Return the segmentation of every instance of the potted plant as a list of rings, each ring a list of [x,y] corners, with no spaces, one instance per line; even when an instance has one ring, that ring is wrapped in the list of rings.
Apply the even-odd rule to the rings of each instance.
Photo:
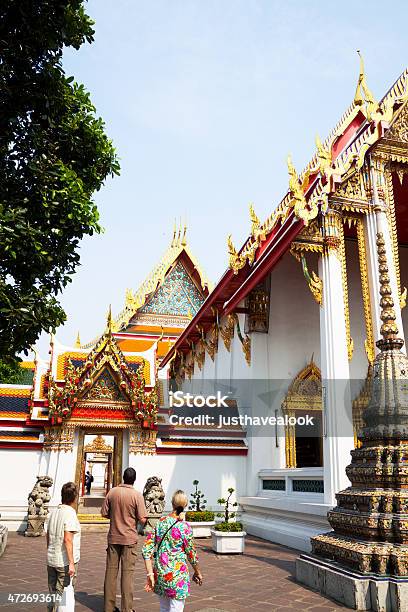
[[[211,531],[212,539],[212,546],[214,551],[219,554],[240,553],[244,553],[245,539],[245,534],[242,523],[234,521],[236,514],[232,509],[237,507],[237,502],[232,503],[231,498],[235,490],[232,487],[228,489],[228,494],[227,498],[221,498],[217,501],[220,505],[224,505],[224,511],[216,515],[222,517],[222,521],[217,523]]]
[[[194,479],[193,483],[195,489],[191,496],[189,510],[186,514],[186,519],[191,525],[194,537],[198,538],[203,537],[210,537],[211,533],[211,528],[215,525],[214,512],[206,510],[205,505],[208,501],[204,498],[204,494],[198,489],[199,481]]]

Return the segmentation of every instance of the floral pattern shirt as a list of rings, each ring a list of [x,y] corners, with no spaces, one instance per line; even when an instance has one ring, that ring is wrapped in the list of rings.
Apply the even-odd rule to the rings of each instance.
[[[193,566],[198,560],[191,527],[186,521],[177,521],[173,516],[169,515],[159,520],[154,532],[148,533],[142,551],[143,558],[148,559],[152,557],[161,541],[160,548],[154,559],[155,586],[154,590],[158,595],[180,600],[184,600],[190,592],[190,577],[187,565],[187,559]],[[168,528],[174,524],[167,533]]]

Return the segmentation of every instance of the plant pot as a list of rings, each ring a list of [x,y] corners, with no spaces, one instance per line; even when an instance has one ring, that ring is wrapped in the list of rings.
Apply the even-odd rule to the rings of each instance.
[[[188,521],[193,531],[194,538],[205,538],[211,536],[211,531],[215,525],[215,521],[199,522]]]
[[[236,532],[224,532],[213,529],[211,531],[213,551],[219,554],[241,554],[244,552],[246,532],[242,531]]]

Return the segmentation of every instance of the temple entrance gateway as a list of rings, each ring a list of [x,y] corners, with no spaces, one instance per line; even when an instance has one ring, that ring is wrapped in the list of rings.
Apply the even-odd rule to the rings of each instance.
[[[75,478],[79,490],[78,509],[79,515],[86,514],[98,514],[108,490],[121,483],[123,451],[123,430],[104,430],[103,433],[85,429],[79,429],[78,451]],[[86,474],[88,470],[93,477],[93,481],[88,495],[86,487]]]

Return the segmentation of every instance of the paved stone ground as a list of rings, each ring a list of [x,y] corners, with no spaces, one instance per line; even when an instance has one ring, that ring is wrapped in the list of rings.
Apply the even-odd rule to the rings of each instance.
[[[246,552],[242,556],[217,555],[211,551],[211,540],[196,540],[205,583],[201,588],[193,584],[192,594],[187,601],[186,612],[243,612],[248,610],[269,611],[282,611],[298,610],[318,612],[337,612],[345,608],[295,583],[293,576],[297,552],[253,537],[247,537]],[[45,538],[28,538],[15,534],[10,534],[7,549],[0,561],[0,592],[45,592],[47,588],[46,568],[44,564],[45,550]],[[82,547],[76,594],[76,612],[103,612],[103,583],[105,559],[106,534],[84,531],[82,538]],[[157,596],[143,592],[144,576],[143,562],[139,554],[136,577],[135,608],[137,612],[158,612]],[[44,606],[8,605],[0,605],[0,611],[6,610],[12,612],[44,610]]]

